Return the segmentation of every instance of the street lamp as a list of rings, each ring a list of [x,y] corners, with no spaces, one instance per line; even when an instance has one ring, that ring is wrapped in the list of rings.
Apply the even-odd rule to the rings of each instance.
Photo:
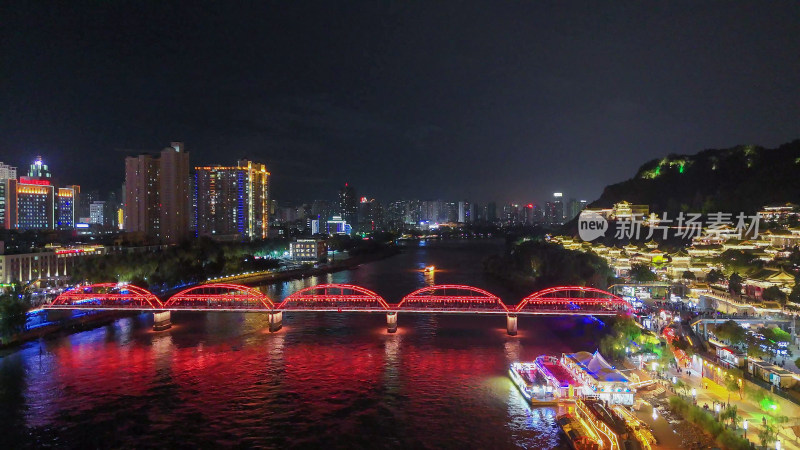
[[[673,376],[672,379],[673,384],[676,384],[677,382],[677,377],[675,376]]]
[[[780,440],[776,440],[775,446],[776,450],[781,450],[781,444]]]
[[[747,438],[748,420],[746,418],[743,422],[744,436],[746,440]]]
[[[696,398],[697,393],[696,388],[692,388],[692,391],[691,391],[693,398]]]

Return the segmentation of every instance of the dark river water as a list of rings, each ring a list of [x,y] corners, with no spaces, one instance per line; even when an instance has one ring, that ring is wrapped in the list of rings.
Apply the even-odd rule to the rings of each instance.
[[[285,313],[283,330],[269,334],[267,316],[259,314],[173,312],[173,329],[153,333],[150,314],[117,320],[113,324],[85,332],[31,343],[2,355],[0,362],[0,448],[43,447],[92,448],[254,447],[275,448],[566,448],[555,425],[555,408],[530,408],[507,377],[508,363],[566,351],[594,350],[599,323],[579,318],[519,318],[519,336],[506,336],[504,316],[416,315],[400,313],[398,333],[386,334],[386,315],[363,313]],[[446,241],[406,248],[402,254],[348,271],[268,286],[265,291],[276,301],[304,286],[326,282],[359,284],[375,291],[392,303],[426,284],[466,283],[492,291],[510,305],[521,297],[482,275],[481,262],[486,256],[502,251],[502,241]],[[441,270],[431,277],[416,270],[431,263]]]

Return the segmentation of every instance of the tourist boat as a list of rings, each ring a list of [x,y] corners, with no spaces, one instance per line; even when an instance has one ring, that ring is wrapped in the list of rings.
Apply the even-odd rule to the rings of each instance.
[[[540,373],[533,363],[526,363],[518,362],[511,364],[509,371],[510,377],[521,393],[532,405],[550,405],[557,404],[558,400],[555,395],[552,388]]]
[[[648,430],[641,429],[641,421],[637,420],[633,415],[626,412],[622,405],[612,405],[596,396],[588,396],[576,401],[576,413],[580,422],[586,429],[588,434],[600,440],[602,446],[614,449],[644,450],[652,448],[651,444],[656,441]]]
[[[566,437],[571,447],[576,450],[595,450],[600,448],[598,441],[591,437],[587,431],[576,417],[571,414],[565,414],[557,417],[557,424]]]
[[[576,389],[580,383],[573,377],[568,369],[564,366],[559,358],[555,356],[542,355],[537,357],[534,363],[536,368],[554,390],[557,397],[563,400],[574,399]]]

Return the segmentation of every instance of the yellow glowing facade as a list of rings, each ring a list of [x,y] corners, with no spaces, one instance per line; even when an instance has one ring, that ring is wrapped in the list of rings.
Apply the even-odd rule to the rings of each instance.
[[[196,236],[207,236],[223,239],[235,240],[244,239],[263,239],[267,237],[269,224],[269,198],[268,183],[270,174],[264,164],[241,160],[236,167],[220,166],[195,167],[195,202],[194,227]]]

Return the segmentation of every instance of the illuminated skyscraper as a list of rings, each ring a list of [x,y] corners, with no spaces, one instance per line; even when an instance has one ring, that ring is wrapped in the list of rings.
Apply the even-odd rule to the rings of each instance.
[[[356,195],[355,189],[347,183],[339,192],[339,212],[342,219],[349,224],[358,224],[358,208],[359,204]]]
[[[43,161],[41,156],[37,156],[37,157],[33,164],[31,164],[28,174],[28,178],[35,180],[51,180],[51,174],[49,169],[47,165]]]
[[[12,200],[9,197],[9,180],[16,180],[17,176],[17,168],[1,163],[0,164],[0,229],[9,229],[14,227],[9,217],[10,213],[8,206]]]
[[[74,187],[68,187],[64,188],[58,188],[57,192],[56,207],[56,229],[70,229],[74,227],[75,223],[75,219],[76,193]]]
[[[4,164],[0,161],[0,181],[10,179],[17,179],[17,171],[16,167],[13,167],[9,165]]]
[[[14,228],[25,230],[53,229],[55,213],[54,196],[54,187],[46,182],[38,183],[33,183],[29,181],[23,181],[9,180],[9,196],[10,200],[8,207],[11,213],[9,218],[11,223],[15,223]]]
[[[244,239],[263,239],[267,237],[269,222],[269,210],[268,179],[270,174],[265,165],[243,160],[235,167],[211,166],[195,168],[195,204],[196,235],[217,237],[221,239],[239,240]]]

